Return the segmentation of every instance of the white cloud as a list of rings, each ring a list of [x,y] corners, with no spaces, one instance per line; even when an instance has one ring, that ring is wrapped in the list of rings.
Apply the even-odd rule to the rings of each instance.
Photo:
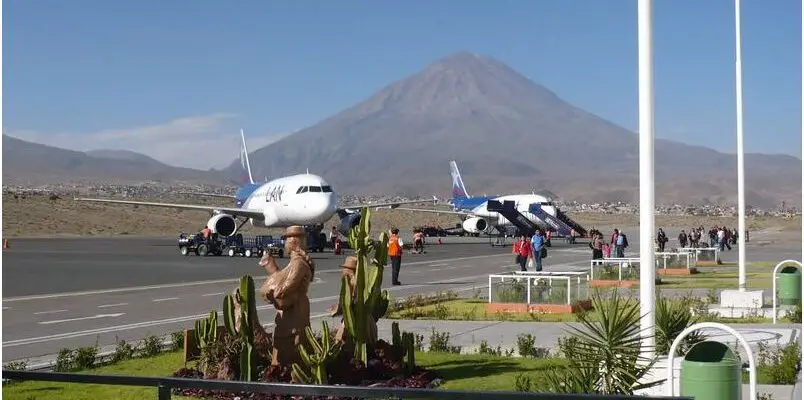
[[[226,113],[217,113],[209,115],[179,118],[161,124],[139,127],[105,130],[87,133],[69,132],[43,132],[27,130],[9,131],[9,135],[20,139],[67,149],[82,151],[105,149],[120,149],[138,152],[170,165],[202,169],[227,167],[230,163],[239,157],[240,145],[239,127],[232,120],[238,115]],[[246,128],[246,142],[250,152],[280,139],[292,133],[267,133],[251,132]]]

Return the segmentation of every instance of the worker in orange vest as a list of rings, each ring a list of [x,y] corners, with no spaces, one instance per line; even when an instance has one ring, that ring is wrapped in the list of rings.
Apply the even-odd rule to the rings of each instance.
[[[401,266],[401,261],[403,241],[398,237],[399,230],[396,228],[392,228],[388,244],[388,255],[391,261],[392,273],[392,285],[401,285],[399,278],[399,274]]]

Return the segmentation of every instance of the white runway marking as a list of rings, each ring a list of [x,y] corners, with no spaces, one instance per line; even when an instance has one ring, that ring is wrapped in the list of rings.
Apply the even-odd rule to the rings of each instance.
[[[439,271],[442,269],[440,268],[433,268],[429,271]]]
[[[70,297],[101,294],[130,292],[168,288],[197,286],[224,283],[239,283],[240,279],[224,279],[171,284],[155,285],[109,289],[95,290],[74,292],[38,295],[4,298],[2,302],[9,302]],[[421,261],[405,263],[406,266],[415,265],[430,264],[442,262],[450,262],[464,260],[493,258],[503,256],[509,256],[509,254],[493,254],[489,255],[471,256],[446,259],[425,261]],[[318,279],[314,279],[314,283],[323,283]]]
[[[207,313],[149,321],[78,331],[57,334],[37,337],[3,341],[3,348],[8,347],[14,347],[33,344],[107,333],[124,331],[134,329],[143,328],[185,322],[207,317],[209,313]],[[388,287],[388,292],[426,287],[434,283],[447,283],[458,282],[469,279],[477,279],[487,277],[487,274],[473,276],[461,277],[443,280],[435,280],[428,283]],[[335,300],[339,299],[339,295],[329,296],[311,299],[311,304]],[[273,309],[272,305],[269,304],[256,307],[259,310]],[[222,314],[219,310],[219,318],[222,318]],[[330,315],[327,312],[323,315]]]
[[[107,308],[120,306],[124,306],[130,304],[128,303],[115,303],[117,304],[112,304],[102,305],[96,306],[99,308]]]
[[[185,322],[207,317],[209,312],[201,314],[150,321],[78,331],[57,334],[44,336],[4,341],[2,347],[14,347],[33,344],[115,332]],[[435,283],[452,283],[489,277],[488,273],[480,275],[459,277],[443,280],[434,280],[427,283],[388,287],[388,292],[427,287]],[[340,295],[329,296],[311,299],[311,304],[337,300]],[[547,266],[548,269],[572,266],[577,263],[566,263]],[[273,309],[272,305],[257,306],[258,310]],[[322,314],[311,315],[311,319],[329,315],[327,312]],[[486,287],[481,281],[476,288],[472,285],[472,289],[482,289]],[[469,257],[472,258],[492,258],[500,255],[491,255],[492,256]],[[501,267],[508,268],[516,266],[509,264]],[[273,322],[263,326],[273,326]],[[218,318],[222,318],[221,311]]]
[[[153,299],[152,302],[161,302],[166,301],[177,300],[180,298],[178,297],[168,297],[170,298],[165,298]]]
[[[429,267],[440,267],[447,266],[450,264],[433,264],[429,265]]]
[[[85,320],[91,319],[108,318],[118,317],[123,315],[126,313],[117,313],[115,314],[100,314],[93,316],[82,317],[66,319],[40,322],[38,323],[44,325],[48,324],[52,324],[66,322]]]
[[[223,295],[225,293],[221,292],[218,292],[220,293],[215,293],[203,294],[202,297],[206,297],[213,296]]]
[[[3,307],[2,309],[4,310],[11,309],[11,307]]]
[[[67,310],[53,310],[51,311],[46,311],[36,312],[32,313],[35,315],[50,314],[65,312],[69,311]]]

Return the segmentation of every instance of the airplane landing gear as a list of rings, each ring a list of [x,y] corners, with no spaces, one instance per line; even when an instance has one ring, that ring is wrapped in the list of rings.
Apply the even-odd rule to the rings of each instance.
[[[308,250],[312,252],[323,252],[327,244],[326,234],[322,232],[324,227],[323,223],[318,225],[304,227],[307,232],[308,232],[307,243]]]

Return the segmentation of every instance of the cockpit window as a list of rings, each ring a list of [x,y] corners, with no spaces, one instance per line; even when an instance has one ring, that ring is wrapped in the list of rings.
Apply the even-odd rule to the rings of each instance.
[[[331,186],[304,186],[298,188],[296,194],[300,194],[304,193],[313,192],[319,193],[322,192],[326,193],[330,193],[333,191],[332,190]]]

